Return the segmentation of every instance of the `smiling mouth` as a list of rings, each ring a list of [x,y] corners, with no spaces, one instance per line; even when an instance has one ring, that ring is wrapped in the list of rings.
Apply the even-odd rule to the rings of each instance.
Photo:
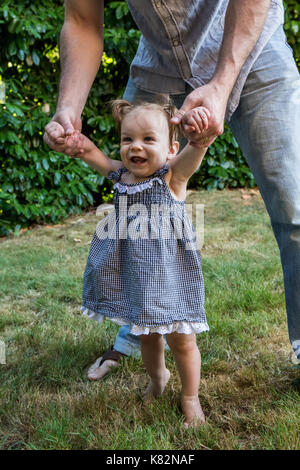
[[[135,164],[141,164],[147,161],[145,160],[147,159],[145,159],[141,157],[133,156],[135,157],[131,157],[131,162],[133,162]]]

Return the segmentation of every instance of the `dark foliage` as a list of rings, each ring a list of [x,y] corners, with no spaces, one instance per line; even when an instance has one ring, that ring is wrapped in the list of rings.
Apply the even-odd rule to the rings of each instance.
[[[37,2],[26,0],[15,2],[4,0],[0,6],[0,30],[1,38],[0,61],[0,82],[5,83],[6,100],[0,106],[0,236],[35,223],[50,222],[54,223],[70,214],[78,213],[88,206],[111,198],[111,184],[80,161],[49,150],[42,140],[43,130],[55,110],[59,68],[59,54],[57,45],[63,20],[64,11],[61,0],[41,0]],[[111,99],[122,95],[127,80],[129,65],[135,53],[139,36],[128,10],[126,2],[106,2],[105,15],[105,52],[102,65],[88,99],[83,115],[83,129],[101,149],[113,158],[118,158],[118,139],[107,103]],[[226,130],[210,149],[201,170],[190,180],[190,187],[204,187],[208,189],[255,185],[254,179],[230,131]],[[300,57],[299,42],[299,3],[295,0],[287,2],[286,29],[289,41],[295,52],[298,62]]]

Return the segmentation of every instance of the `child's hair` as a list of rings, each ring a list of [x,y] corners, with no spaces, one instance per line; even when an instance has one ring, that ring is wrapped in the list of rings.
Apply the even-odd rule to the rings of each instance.
[[[134,110],[143,109],[155,110],[159,111],[163,113],[167,119],[169,130],[169,142],[171,146],[174,141],[178,139],[179,135],[179,130],[177,125],[170,123],[170,119],[174,116],[178,109],[169,101],[165,104],[161,104],[146,102],[142,102],[133,106],[129,101],[121,99],[111,101],[112,113],[113,117],[116,123],[119,134],[121,133],[121,125],[124,117]]]

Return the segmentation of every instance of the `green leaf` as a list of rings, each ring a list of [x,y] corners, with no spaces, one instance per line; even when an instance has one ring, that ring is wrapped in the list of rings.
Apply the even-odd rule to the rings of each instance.
[[[32,56],[33,63],[38,66],[40,63],[40,58],[37,52],[35,51],[33,51]]]
[[[60,160],[59,156],[56,154],[51,153],[49,158],[52,163],[55,163]]]
[[[15,18],[9,23],[8,28],[9,33],[13,34],[13,32],[14,34],[18,25],[18,22]]]
[[[24,131],[29,133],[30,135],[31,136],[32,136],[34,132],[33,129],[32,123],[29,121],[27,121],[24,126]]]
[[[4,116],[0,116],[0,128],[6,126],[7,124],[7,120]]]
[[[292,23],[291,28],[294,34],[297,35],[299,31],[299,21],[295,22],[297,21],[292,21]]]
[[[25,160],[27,156],[25,151],[24,150],[23,146],[22,146],[19,144],[18,144],[14,146],[15,154],[19,157],[25,158]]]
[[[59,185],[61,178],[61,174],[57,172],[55,172],[54,179],[54,183],[57,185]]]
[[[232,141],[232,145],[233,143],[234,148],[238,148],[239,147],[237,142],[234,136],[233,135]]]
[[[116,10],[115,15],[116,13],[116,18],[119,19],[121,19],[123,16],[123,12],[122,5],[119,5]]]
[[[79,188],[83,194],[87,196],[88,191],[87,190],[85,186],[80,182],[78,186],[79,186]]]
[[[17,53],[17,48],[15,42],[11,42],[9,45],[8,50],[9,55],[13,56],[14,55]]]
[[[6,102],[6,106],[8,111],[13,114],[15,113],[18,117],[19,116],[23,117],[24,115],[23,111],[22,110],[18,105],[10,103],[11,102]]]
[[[21,61],[24,61],[25,57],[25,55],[24,51],[20,49],[18,52],[18,56]]]
[[[9,142],[20,143],[21,143],[21,142],[17,135],[12,131],[7,131],[6,134],[7,139]],[[1,137],[0,139],[1,141]]]
[[[79,195],[76,195],[76,201],[79,206],[82,206],[83,204],[83,200],[81,194],[77,194]]]
[[[48,169],[49,171],[49,164],[47,160],[48,159],[43,158],[42,161],[43,168],[47,171]]]
[[[76,184],[73,183],[75,182],[71,182],[69,187],[70,187],[71,190],[74,195],[80,195],[79,189],[78,189]]]
[[[13,192],[14,188],[12,184],[8,183],[7,183],[3,185],[1,189],[3,190],[1,191],[7,191],[11,193]],[[1,196],[1,192],[0,194]]]
[[[92,205],[94,204],[94,200],[92,194],[89,192],[87,192],[86,196],[89,203]]]

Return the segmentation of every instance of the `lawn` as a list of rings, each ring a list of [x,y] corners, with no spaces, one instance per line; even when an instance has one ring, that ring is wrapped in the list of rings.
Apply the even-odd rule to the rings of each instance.
[[[92,213],[70,218],[64,224],[53,226],[39,226],[13,237],[0,240],[1,291],[0,322],[0,339],[6,344],[6,364],[0,364],[1,389],[0,394],[0,449],[168,449],[300,449],[300,369],[291,363],[286,321],[283,284],[279,253],[263,203],[257,191],[194,191],[189,195],[188,202],[205,204],[205,237],[202,252],[203,269],[206,287],[206,309],[210,332],[197,337],[202,356],[202,378],[199,395],[207,420],[207,425],[196,430],[183,430],[179,405],[179,379],[170,352],[165,356],[172,376],[163,397],[146,406],[141,399],[147,378],[140,358],[125,359],[103,382],[89,382],[84,374],[84,368],[112,343],[119,327],[108,320],[100,326],[80,315],[82,277],[91,238],[99,217]]]

